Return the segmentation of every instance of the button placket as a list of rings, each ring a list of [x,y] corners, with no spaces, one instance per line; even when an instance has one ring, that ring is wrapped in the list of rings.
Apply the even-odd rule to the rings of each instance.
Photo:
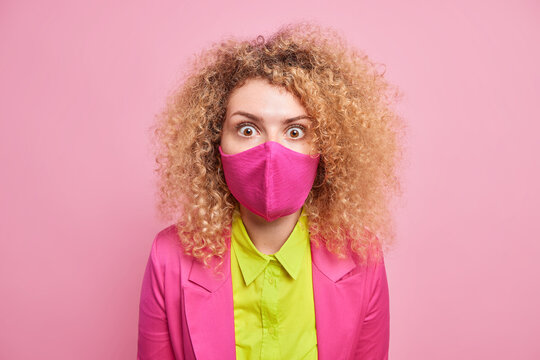
[[[277,354],[275,350],[279,348],[277,327],[278,323],[278,300],[276,284],[277,283],[278,269],[279,264],[275,260],[271,260],[267,265],[264,271],[263,288],[263,296],[261,306],[263,325],[263,336],[261,354],[261,359],[274,359]]]

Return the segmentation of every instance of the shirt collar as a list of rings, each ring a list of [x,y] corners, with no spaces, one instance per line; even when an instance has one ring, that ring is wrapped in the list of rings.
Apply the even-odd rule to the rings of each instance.
[[[232,244],[242,275],[247,286],[263,271],[266,266],[272,259],[276,259],[285,269],[290,276],[296,280],[301,267],[303,257],[309,246],[309,242],[308,219],[303,208],[301,214],[293,230],[279,251],[274,254],[270,255],[262,253],[256,248],[249,237],[242,220],[239,212],[236,208],[233,215],[231,234]]]

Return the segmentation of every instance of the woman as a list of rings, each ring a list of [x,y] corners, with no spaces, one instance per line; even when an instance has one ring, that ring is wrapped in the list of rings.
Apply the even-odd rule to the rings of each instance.
[[[400,190],[397,169],[402,123],[390,106],[395,93],[364,54],[346,47],[342,39],[333,31],[304,23],[285,26],[266,40],[261,35],[254,41],[226,40],[201,53],[177,91],[170,96],[168,105],[156,123],[157,158],[160,187],[160,211],[175,223],[160,232],[154,239],[142,285],[139,325],[138,359],[387,359],[389,340],[389,295],[383,255],[394,237],[388,202]]]

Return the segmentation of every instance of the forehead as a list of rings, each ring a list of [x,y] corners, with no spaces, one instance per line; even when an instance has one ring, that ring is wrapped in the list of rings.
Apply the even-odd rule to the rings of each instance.
[[[294,116],[306,114],[306,111],[300,100],[293,94],[282,87],[271,84],[267,79],[249,79],[241,86],[237,88],[231,93],[227,106],[227,112],[229,115],[238,110],[254,113],[262,117],[269,116]]]

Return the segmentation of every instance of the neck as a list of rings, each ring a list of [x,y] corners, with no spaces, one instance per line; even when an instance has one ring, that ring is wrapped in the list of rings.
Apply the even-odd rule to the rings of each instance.
[[[253,213],[243,206],[244,205],[239,204],[239,208],[243,224],[251,240],[256,248],[263,254],[273,254],[279,251],[279,250],[286,241],[292,232],[299,218],[302,211],[302,208],[292,214],[282,217],[268,223],[264,218]]]

